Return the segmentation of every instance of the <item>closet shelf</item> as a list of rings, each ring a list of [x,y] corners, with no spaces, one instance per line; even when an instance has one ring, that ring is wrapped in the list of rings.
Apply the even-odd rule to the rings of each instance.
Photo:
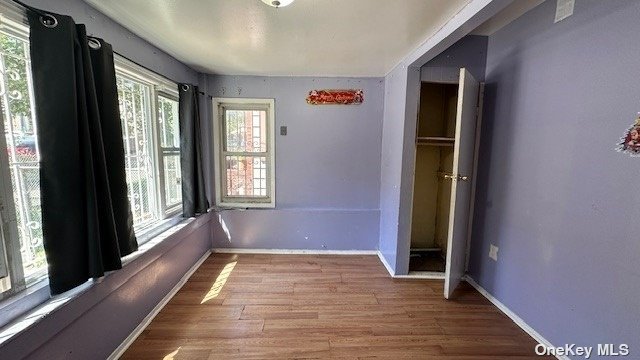
[[[455,138],[445,137],[417,137],[416,139],[417,145],[438,146],[453,146],[455,141]]]
[[[455,140],[455,138],[451,137],[417,137],[418,140],[433,141],[449,141],[454,142]]]

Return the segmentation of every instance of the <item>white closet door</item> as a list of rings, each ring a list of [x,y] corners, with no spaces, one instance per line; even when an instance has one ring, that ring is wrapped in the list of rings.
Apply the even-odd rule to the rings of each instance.
[[[471,177],[473,170],[477,116],[477,111],[479,84],[467,70],[463,68],[460,72],[457,111],[451,198],[445,280],[444,293],[446,299],[450,298],[464,275],[466,254],[469,216],[471,196]]]

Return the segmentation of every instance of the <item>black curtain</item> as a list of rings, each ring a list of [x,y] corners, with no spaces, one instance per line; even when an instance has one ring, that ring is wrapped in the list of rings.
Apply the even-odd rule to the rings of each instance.
[[[30,27],[31,56],[40,156],[41,199],[44,245],[49,268],[49,281],[52,294],[64,292],[92,278],[103,276],[104,272],[121,268],[121,257],[138,249],[133,229],[133,219],[127,195],[121,122],[119,113],[112,47],[101,39],[88,37],[84,25],[75,23],[71,17],[48,13],[32,8],[27,11]]]
[[[202,132],[199,110],[199,92],[197,87],[190,84],[179,84],[179,108],[180,140],[181,162],[183,216],[191,217],[201,213],[206,213],[209,205],[206,195],[205,188],[203,167]]]

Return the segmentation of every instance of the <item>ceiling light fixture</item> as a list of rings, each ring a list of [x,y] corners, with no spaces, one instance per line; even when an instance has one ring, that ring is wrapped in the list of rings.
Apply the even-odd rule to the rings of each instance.
[[[278,8],[280,7],[284,7],[291,4],[294,0],[260,0],[264,3],[270,6]]]

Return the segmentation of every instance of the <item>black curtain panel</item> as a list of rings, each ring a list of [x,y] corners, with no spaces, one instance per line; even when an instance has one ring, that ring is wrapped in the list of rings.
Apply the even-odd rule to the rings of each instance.
[[[199,106],[198,87],[188,84],[179,84],[179,112],[182,188],[183,217],[191,217],[201,213],[206,213],[209,206],[205,191],[203,160],[202,138],[203,136],[199,112]]]
[[[121,268],[121,257],[138,249],[133,229],[133,219],[127,194],[122,132],[118,106],[117,92],[112,47],[101,39],[87,36],[85,26],[74,22],[71,17],[48,13],[31,8],[27,11],[30,27],[31,57],[40,155],[41,199],[44,246],[49,268],[49,281],[52,294],[64,292],[92,278],[103,276],[104,272]]]

